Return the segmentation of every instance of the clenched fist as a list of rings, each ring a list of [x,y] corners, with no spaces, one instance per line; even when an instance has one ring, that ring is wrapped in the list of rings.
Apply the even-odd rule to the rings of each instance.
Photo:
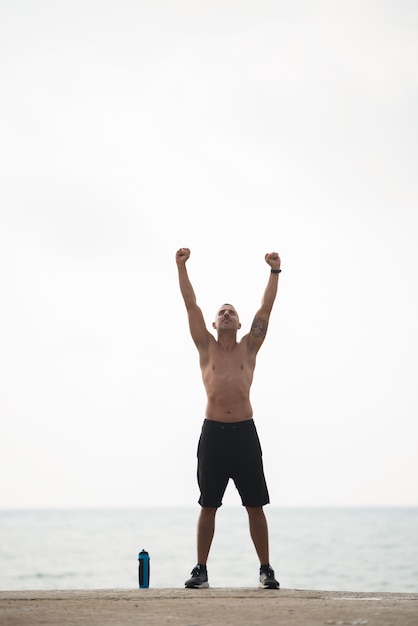
[[[273,269],[278,270],[280,269],[281,261],[279,256],[277,252],[273,252],[271,253],[267,253],[265,256],[265,260],[269,266]]]
[[[183,264],[185,264],[188,259],[190,256],[190,249],[188,248],[180,248],[176,253],[176,262],[178,265]]]

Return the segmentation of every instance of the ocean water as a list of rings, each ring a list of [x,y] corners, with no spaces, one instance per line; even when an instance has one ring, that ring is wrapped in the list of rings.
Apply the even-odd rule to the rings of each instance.
[[[151,566],[150,586],[157,588],[181,588],[195,563],[195,541],[198,507],[180,509],[146,508],[139,510],[76,510],[0,511],[0,589],[9,590],[137,588],[138,584],[138,552],[143,548],[150,552]],[[271,561],[283,588],[352,591],[418,592],[418,508],[330,509],[265,507],[269,526]],[[255,587],[258,582],[258,562],[249,536],[247,514],[244,508],[223,506],[217,515],[215,536],[208,564],[209,578],[211,587]]]

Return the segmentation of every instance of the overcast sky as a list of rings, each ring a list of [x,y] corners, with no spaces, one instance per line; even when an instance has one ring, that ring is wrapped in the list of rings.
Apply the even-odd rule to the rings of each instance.
[[[220,303],[233,302],[247,333],[269,278],[264,253],[277,250],[282,258],[279,291],[265,343],[259,353],[252,393],[254,416],[261,439],[273,506],[418,505],[418,292],[417,112],[418,108],[418,7],[413,0],[259,0],[255,1],[117,0],[15,0],[0,4],[0,379],[0,507],[197,506],[196,447],[206,404],[195,347],[189,335],[186,314],[179,291],[174,256],[178,247],[190,246],[189,274],[209,326]],[[230,484],[224,503],[239,506],[238,495]]]

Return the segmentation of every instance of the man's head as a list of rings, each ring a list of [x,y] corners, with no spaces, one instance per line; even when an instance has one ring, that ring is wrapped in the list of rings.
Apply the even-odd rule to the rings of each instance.
[[[233,305],[226,303],[221,306],[217,312],[215,320],[212,327],[218,331],[229,330],[237,331],[241,328],[241,324],[239,321],[238,313],[237,312]]]

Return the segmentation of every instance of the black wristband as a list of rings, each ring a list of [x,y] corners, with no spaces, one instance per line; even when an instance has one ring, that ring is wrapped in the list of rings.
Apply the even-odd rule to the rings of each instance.
[[[271,273],[274,274],[279,274],[281,271],[281,269],[271,269]]]

